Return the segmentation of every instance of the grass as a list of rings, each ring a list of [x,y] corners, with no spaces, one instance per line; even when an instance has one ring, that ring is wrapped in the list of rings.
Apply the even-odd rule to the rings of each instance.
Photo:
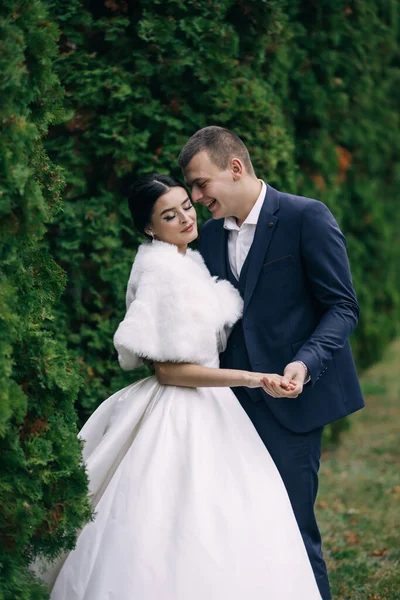
[[[367,404],[366,408],[351,417],[351,430],[345,433],[338,449],[324,449],[320,473],[320,489],[317,501],[317,515],[324,544],[324,553],[330,576],[333,600],[400,600],[400,372],[400,340],[390,347],[384,360],[363,375],[362,384]]]

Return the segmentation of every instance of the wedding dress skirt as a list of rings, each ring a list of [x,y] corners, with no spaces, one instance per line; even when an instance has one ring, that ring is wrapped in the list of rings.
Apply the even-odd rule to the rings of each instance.
[[[189,388],[159,385],[155,377],[150,377],[116,392],[98,408],[78,435],[85,440],[84,454],[96,516],[81,532],[75,550],[69,553],[58,575],[51,594],[52,600],[320,600],[320,596],[299,530],[282,480],[270,456],[245,412],[229,388]]]

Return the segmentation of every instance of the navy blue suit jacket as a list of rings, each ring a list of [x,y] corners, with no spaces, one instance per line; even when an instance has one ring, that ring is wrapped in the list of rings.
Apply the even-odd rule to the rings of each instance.
[[[267,185],[266,197],[260,214],[250,255],[244,297],[243,330],[248,359],[253,371],[282,373],[286,365],[294,360],[302,360],[308,367],[312,381],[304,387],[301,395],[294,399],[280,398],[274,399],[260,389],[252,396],[254,400],[264,400],[280,423],[294,432],[307,432],[338,419],[363,407],[364,403],[348,339],[358,320],[359,309],[351,278],[344,237],[329,209],[322,203],[313,199],[282,193]],[[223,228],[224,220],[208,220],[202,228],[200,242],[200,251],[211,273],[221,278],[227,278],[227,231]],[[222,355],[223,367],[246,368],[224,363]]]

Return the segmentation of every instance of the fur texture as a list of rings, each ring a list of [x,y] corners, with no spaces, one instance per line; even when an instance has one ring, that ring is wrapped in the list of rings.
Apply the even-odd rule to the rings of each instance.
[[[127,371],[141,365],[143,358],[159,362],[187,362],[205,365],[215,354],[217,337],[226,327],[230,327],[242,316],[243,302],[237,290],[227,281],[211,276],[199,252],[188,249],[186,255],[179,254],[177,247],[160,241],[154,241],[140,246],[130,274],[126,297],[127,311],[114,336],[114,344],[118,352],[118,357],[121,367]]]

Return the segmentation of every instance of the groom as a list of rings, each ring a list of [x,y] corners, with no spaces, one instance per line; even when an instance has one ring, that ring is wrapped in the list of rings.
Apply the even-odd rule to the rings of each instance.
[[[231,281],[244,297],[244,318],[235,326],[221,359],[221,367],[264,372],[283,372],[281,388],[267,386],[268,393],[261,389],[234,388],[233,390],[252,421],[273,459],[286,486],[323,600],[331,599],[327,572],[321,549],[321,539],[314,513],[317,491],[323,426],[361,408],[364,404],[348,339],[357,322],[359,310],[351,278],[344,237],[331,213],[325,205],[315,200],[280,192],[257,178],[246,146],[234,133],[224,128],[212,126],[200,130],[188,140],[178,159],[194,202],[199,202],[210,210],[212,217],[201,231],[200,250],[211,273]],[[287,387],[291,378],[299,384],[294,392]]]

